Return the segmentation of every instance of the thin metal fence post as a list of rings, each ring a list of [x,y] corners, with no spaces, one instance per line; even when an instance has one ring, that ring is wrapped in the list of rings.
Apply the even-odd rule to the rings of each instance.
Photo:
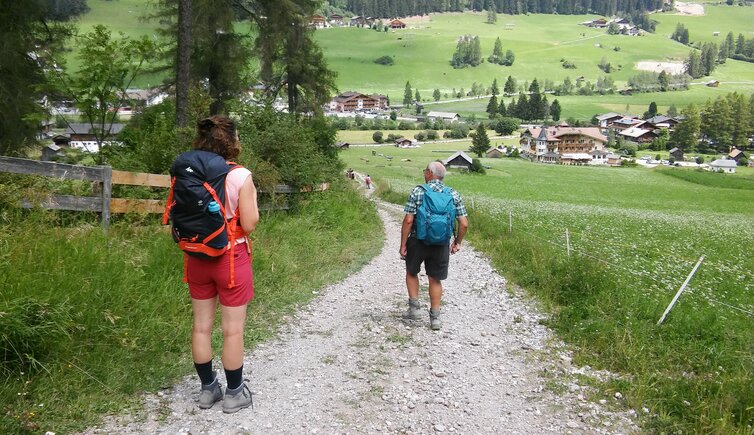
[[[682,292],[683,292],[705,257],[706,256],[702,255],[688,276],[685,281],[672,300],[659,320],[657,325],[661,325],[679,298]]]
[[[509,233],[512,233],[512,211],[509,211]]]
[[[567,255],[570,256],[571,252],[570,240],[569,231],[567,227],[565,230],[566,243],[567,247]]]

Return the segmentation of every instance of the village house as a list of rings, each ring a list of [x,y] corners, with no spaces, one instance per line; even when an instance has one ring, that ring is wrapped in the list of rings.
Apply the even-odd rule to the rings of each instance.
[[[395,146],[401,148],[409,148],[413,146],[413,142],[410,138],[400,137],[395,140]]]
[[[325,28],[327,25],[327,21],[325,17],[321,15],[317,14],[315,14],[310,18],[309,25],[314,28],[320,28],[318,29]]]
[[[97,135],[92,132],[92,126],[87,123],[71,123],[65,134],[70,138],[69,146],[72,148],[80,149],[86,152],[99,152],[99,145],[97,141]],[[111,125],[110,136],[104,137],[100,136],[103,145],[109,145],[117,143],[115,137],[125,126],[125,124],[115,123]]]
[[[683,161],[684,159],[684,155],[683,150],[677,147],[675,147],[668,151],[670,152],[669,153],[670,157],[674,159],[676,161]]]
[[[406,28],[406,24],[400,20],[396,19],[394,19],[390,21],[389,26],[391,29],[402,29]]]
[[[604,18],[597,18],[597,19],[586,21],[581,23],[581,25],[594,28],[606,28],[608,25],[608,20]]]
[[[42,150],[41,161],[53,161],[65,155],[63,147],[55,144],[50,144],[45,146]]]
[[[385,110],[387,107],[387,98],[385,95],[377,94],[369,95],[354,91],[348,91],[350,92],[345,92],[333,98],[329,104],[329,110],[340,112],[351,112],[367,110]]]
[[[604,129],[607,129],[609,125],[610,125],[615,121],[623,118],[624,116],[620,114],[612,112],[610,112],[602,115],[598,115],[595,117],[598,122],[599,126]]]
[[[426,114],[427,119],[434,121],[439,120],[452,122],[456,122],[460,120],[461,116],[457,113],[449,112],[431,111]]]
[[[717,159],[710,163],[709,170],[715,172],[732,173],[736,172],[737,163],[733,160],[727,159]]]
[[[615,120],[608,124],[608,128],[613,129],[617,133],[620,131],[633,127],[639,127],[643,125],[646,121],[634,116],[625,116],[621,118],[616,120]]]
[[[610,166],[616,167],[617,166],[621,166],[621,158],[619,155],[613,154],[612,153],[607,155],[607,164]]]
[[[596,127],[571,127],[564,124],[548,127],[529,127],[521,134],[520,143],[521,150],[533,160],[545,163],[582,164],[591,164],[593,159],[591,153],[596,150],[604,150],[609,139]]]
[[[331,25],[336,26],[341,26],[344,24],[343,21],[343,16],[339,14],[332,14],[329,19]]]
[[[631,127],[624,130],[618,131],[615,135],[632,142],[641,143],[651,143],[657,136],[654,130],[650,129],[646,129],[637,127]]]
[[[488,149],[485,153],[486,158],[500,158],[506,155],[506,151],[508,150],[501,146],[496,146],[498,147],[493,147]]]
[[[459,169],[470,170],[472,166],[472,158],[462,151],[457,151],[447,159],[442,162],[445,167],[450,168],[454,168]]]
[[[648,128],[659,129],[664,128],[669,131],[673,131],[675,127],[679,122],[677,119],[670,117],[662,115],[657,115],[646,120],[646,124],[642,128]]]
[[[741,150],[737,149],[736,147],[732,147],[732,148],[728,155],[728,158],[735,161],[737,163],[739,163],[742,158],[745,162],[746,158],[746,157],[745,153]]]

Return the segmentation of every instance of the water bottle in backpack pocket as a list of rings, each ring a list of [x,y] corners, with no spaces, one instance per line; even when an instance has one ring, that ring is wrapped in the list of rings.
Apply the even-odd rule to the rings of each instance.
[[[423,188],[425,192],[423,196],[422,202],[417,209],[416,218],[416,238],[429,245],[439,245],[448,244],[453,235],[456,213],[455,203],[450,189],[446,187],[440,192],[436,191],[428,184],[418,186]]]

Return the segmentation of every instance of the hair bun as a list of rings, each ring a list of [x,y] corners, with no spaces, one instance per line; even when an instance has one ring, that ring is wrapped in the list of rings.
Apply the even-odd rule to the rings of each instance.
[[[200,130],[208,130],[213,129],[211,128],[215,126],[215,121],[211,118],[205,118],[203,119],[198,121],[197,125]]]

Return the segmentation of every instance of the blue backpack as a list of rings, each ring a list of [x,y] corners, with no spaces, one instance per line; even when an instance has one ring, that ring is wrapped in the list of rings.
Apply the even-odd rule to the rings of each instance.
[[[453,235],[456,212],[455,204],[450,188],[446,187],[440,192],[435,191],[428,184],[420,185],[424,190],[423,200],[416,213],[416,238],[429,245],[447,245]]]

